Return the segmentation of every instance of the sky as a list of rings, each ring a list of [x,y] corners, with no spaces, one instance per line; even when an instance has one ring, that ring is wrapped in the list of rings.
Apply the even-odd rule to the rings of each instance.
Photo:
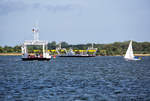
[[[37,21],[39,28],[39,34],[40,40],[46,40],[50,42],[55,41],[58,43],[64,41],[70,44],[74,44],[97,43],[113,43],[113,42],[133,40],[138,42],[149,41],[150,43],[150,0],[0,0],[0,46],[10,45],[8,46],[20,45],[26,40],[32,40],[33,36],[32,29]]]

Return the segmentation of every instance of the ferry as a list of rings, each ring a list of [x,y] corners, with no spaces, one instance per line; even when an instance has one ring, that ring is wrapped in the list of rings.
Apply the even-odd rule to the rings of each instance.
[[[38,61],[45,60],[50,60],[51,59],[51,55],[49,54],[47,46],[48,44],[48,42],[46,41],[39,40],[39,32],[38,34],[39,30],[37,26],[35,26],[32,30],[32,31],[34,35],[34,40],[25,41],[22,45],[21,49],[22,51],[22,59],[23,61],[32,60],[40,60]],[[29,46],[42,46],[42,53],[40,54],[32,53],[34,54],[29,54],[28,52],[28,48],[27,47]]]
[[[71,47],[68,51],[64,48],[61,48],[61,43],[60,43],[58,48],[56,48],[56,52],[57,51],[59,57],[95,57],[96,55],[97,48],[93,48],[93,43],[91,48],[90,46],[85,52],[83,52],[79,53],[81,54],[76,54]],[[88,54],[86,53],[90,50],[95,50],[94,54]],[[59,51],[60,49],[61,51],[61,49],[65,51],[65,54],[61,54]]]

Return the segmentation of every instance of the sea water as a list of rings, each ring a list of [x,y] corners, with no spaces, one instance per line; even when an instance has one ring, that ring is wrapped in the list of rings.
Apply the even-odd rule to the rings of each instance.
[[[76,58],[58,57],[49,61],[22,61],[20,56],[0,56],[0,101],[144,101],[142,100],[150,101],[150,57],[142,57],[142,61],[125,61],[123,57],[119,56],[102,56],[86,58]]]

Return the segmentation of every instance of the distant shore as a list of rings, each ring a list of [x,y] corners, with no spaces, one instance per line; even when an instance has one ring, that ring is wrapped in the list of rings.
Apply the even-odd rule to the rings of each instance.
[[[18,56],[22,55],[22,53],[0,53],[0,56]],[[136,56],[150,56],[150,54],[133,54]],[[122,56],[120,55],[114,55],[117,56]]]
[[[0,56],[18,56],[22,55],[22,53],[0,53]]]
[[[133,54],[136,56],[150,56],[150,54]]]

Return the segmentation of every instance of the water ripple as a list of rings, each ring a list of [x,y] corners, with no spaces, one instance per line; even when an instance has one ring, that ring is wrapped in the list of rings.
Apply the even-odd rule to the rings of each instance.
[[[0,101],[41,101],[114,101],[127,101],[140,100],[138,101],[146,100],[150,100],[150,61],[150,57],[143,57],[143,60],[139,61],[126,61],[121,57],[106,56],[102,57],[84,58],[61,58],[57,57],[57,58],[50,61],[21,61],[20,56],[0,56]]]

